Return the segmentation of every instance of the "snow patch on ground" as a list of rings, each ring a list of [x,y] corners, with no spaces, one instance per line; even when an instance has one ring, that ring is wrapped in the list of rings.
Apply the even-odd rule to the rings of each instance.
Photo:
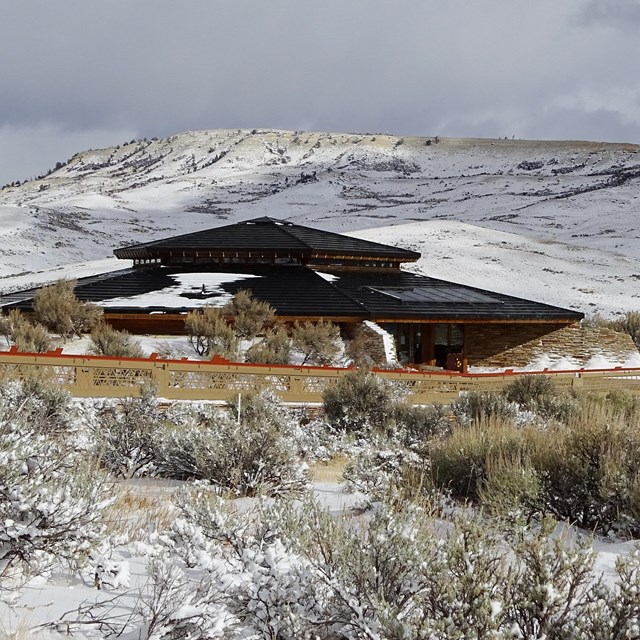
[[[511,367],[489,368],[469,366],[468,371],[471,374],[486,373],[501,373],[507,370],[519,372],[564,371],[587,370],[597,370],[621,368],[622,369],[640,369],[640,353],[634,353],[627,358],[621,361],[612,359],[610,356],[600,355],[595,355],[591,359],[581,366],[579,362],[573,358],[549,354],[542,355],[523,367]]]

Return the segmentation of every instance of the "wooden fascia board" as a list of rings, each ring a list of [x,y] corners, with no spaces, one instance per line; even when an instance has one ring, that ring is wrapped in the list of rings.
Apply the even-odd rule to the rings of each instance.
[[[312,252],[310,258],[313,259],[334,259],[360,261],[399,262],[397,263],[410,262],[416,262],[418,258],[400,256],[391,254],[386,256],[380,255],[354,254],[356,253],[343,254],[335,252]]]
[[[277,315],[276,320],[286,322],[301,321],[328,320],[336,322],[360,322],[369,319],[377,323],[449,324],[447,323],[472,325],[499,324],[544,324],[567,325],[576,324],[580,319],[517,319],[513,320],[501,319],[488,319],[490,320],[443,318],[437,319],[390,317],[377,317],[369,318],[362,316],[334,316],[319,314],[306,316],[294,315]],[[162,320],[167,319],[185,318],[187,313],[152,313],[134,312],[130,313],[122,312],[110,312],[106,309],[103,317],[107,318],[127,319],[125,318],[135,319],[142,318]]]
[[[571,325],[579,322],[580,318],[574,319],[559,318],[555,319],[481,319],[467,318],[463,319],[455,318],[414,318],[392,317],[372,317],[371,320],[377,323],[404,323],[427,324],[467,324],[471,325],[478,324],[542,324]]]
[[[138,313],[110,312],[106,310],[103,316],[105,320],[113,319],[122,320],[156,320],[160,323],[164,321],[172,321],[178,319],[185,320],[187,313]],[[321,319],[326,321],[337,322],[362,322],[368,318],[360,316],[335,316],[327,315],[307,316],[277,315],[275,320],[283,322],[292,322],[317,321]]]
[[[270,249],[266,248],[244,249],[235,249],[231,248],[225,249],[216,248],[164,247],[145,247],[135,248],[114,249],[114,254],[121,259],[148,259],[168,257],[197,256],[218,257],[222,258],[229,257],[265,257],[288,258],[292,257],[310,259],[326,259],[352,261],[391,262],[397,263],[414,262],[418,259],[409,256],[387,255],[372,255],[352,253],[324,252],[312,251],[308,249]]]

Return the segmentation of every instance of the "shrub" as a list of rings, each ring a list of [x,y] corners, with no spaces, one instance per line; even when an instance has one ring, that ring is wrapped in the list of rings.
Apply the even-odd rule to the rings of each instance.
[[[231,360],[237,359],[239,344],[233,330],[227,323],[220,309],[206,306],[201,310],[195,310],[188,313],[185,319],[185,326],[190,344],[199,355],[203,356],[218,355]]]
[[[503,388],[502,393],[509,402],[513,402],[525,408],[535,408],[543,398],[552,397],[557,395],[557,390],[550,376],[540,375],[527,375],[517,378]]]
[[[466,393],[451,404],[451,409],[458,420],[461,424],[465,424],[494,418],[498,420],[507,420],[511,418],[515,415],[515,406],[503,396],[495,393],[477,392],[472,392]]]
[[[0,311],[0,335],[4,336],[7,346],[11,346],[12,342],[22,352],[40,353],[48,351],[51,345],[49,336],[43,326],[38,324],[32,325],[18,309],[13,309],[6,315]]]
[[[302,364],[328,365],[333,363],[340,352],[339,342],[340,338],[340,331],[338,326],[329,322],[321,320],[315,322],[295,323],[292,332],[292,342],[295,349],[302,353],[303,357]]]
[[[450,490],[454,498],[486,503],[494,511],[506,510],[511,513],[521,513],[528,518],[542,514],[550,514],[561,520],[567,520],[589,530],[627,536],[640,534],[640,418],[629,420],[620,412],[597,401],[586,399],[572,412],[567,423],[542,430],[530,427],[519,429],[509,422],[479,422],[467,427],[456,427],[450,437],[435,440],[429,445],[428,454],[434,486]]]
[[[233,297],[222,309],[223,315],[232,317],[234,330],[237,335],[244,339],[252,338],[260,334],[263,330],[265,326],[273,321],[275,313],[274,309],[267,303],[254,299],[250,291],[244,290],[240,290]]]
[[[285,327],[280,325],[275,328],[267,331],[263,339],[258,343],[251,346],[247,351],[245,355],[246,362],[254,363],[275,364],[289,364],[291,359],[291,353],[292,343]]]
[[[346,431],[365,431],[370,430],[385,431],[395,426],[396,404],[399,400],[399,394],[392,384],[379,376],[374,375],[364,370],[358,370],[344,375],[333,385],[327,387],[323,393],[323,403],[325,416],[329,423],[335,428]]]
[[[418,451],[423,449],[433,437],[440,437],[450,433],[451,429],[450,413],[445,406],[439,404],[423,406],[413,405],[404,402],[400,402],[395,405],[395,420],[400,440],[405,447]]]
[[[540,375],[528,375],[516,379],[502,389],[502,393],[508,401],[517,404],[521,409],[533,412],[536,416],[545,420],[554,420],[566,423],[574,409],[575,403],[574,397],[567,393],[561,394],[558,390],[550,376]]]
[[[48,384],[37,378],[29,378],[22,381],[15,381],[0,383],[0,419],[11,420],[21,420],[29,424],[31,429],[48,436],[70,432],[73,428],[78,416],[71,401],[71,397],[67,392]]]
[[[105,485],[93,465],[75,448],[71,439],[62,437],[59,427],[60,417],[51,408],[59,405],[59,398],[51,403],[39,402],[36,390],[18,389],[14,384],[12,389],[4,388],[0,403],[0,524],[0,598],[24,580],[49,570],[55,561],[63,560],[72,563],[81,563],[90,545],[98,542],[103,533],[102,510],[110,502],[106,496]]]
[[[39,324],[34,325],[25,320],[13,325],[12,338],[15,345],[19,351],[27,353],[45,353],[51,349],[51,343],[50,338],[45,328]]]
[[[628,311],[620,318],[613,320],[608,323],[611,328],[620,332],[627,333],[632,339],[638,349],[640,349],[640,311]]]
[[[39,289],[33,299],[33,307],[36,319],[50,330],[65,338],[77,335],[89,330],[98,322],[102,315],[102,309],[93,304],[81,302],[74,294],[75,280],[58,280],[57,282]]]
[[[142,358],[144,354],[140,345],[131,336],[128,332],[116,330],[106,323],[100,322],[94,326],[91,332],[91,352],[100,355],[116,357],[135,358]]]
[[[400,484],[401,476],[410,470],[419,472],[422,465],[420,459],[417,455],[410,452],[397,449],[391,450],[381,450],[377,448],[365,448],[359,452],[347,463],[342,474],[347,492],[358,492],[366,495],[369,500],[379,501],[383,499],[392,489]]]
[[[140,398],[127,398],[117,404],[109,403],[102,406],[97,413],[97,420],[94,428],[95,446],[96,453],[105,467],[116,476],[129,479],[153,474],[157,466],[157,448],[164,420],[158,406],[157,400],[150,389],[144,389]]]
[[[298,509],[274,509],[270,515],[278,521],[285,548],[289,549],[296,590],[280,576],[272,575],[272,588],[289,595],[272,616],[279,620],[286,611],[297,611],[298,635],[284,637],[303,637],[302,630],[322,630],[328,638],[443,638],[461,640],[468,638],[547,638],[552,639],[625,637],[637,621],[637,597],[634,605],[634,591],[640,584],[640,577],[632,572],[640,565],[637,557],[631,558],[617,570],[630,578],[634,588],[610,588],[592,575],[595,556],[588,540],[583,542],[555,533],[556,523],[548,520],[534,528],[519,523],[503,537],[490,529],[482,519],[463,514],[449,520],[446,531],[433,525],[434,508],[420,507],[391,498],[382,501],[367,526],[355,525],[348,517],[336,518],[309,502]],[[255,611],[259,604],[258,594],[245,608]],[[609,635],[614,627],[619,635]]]
[[[197,424],[192,422],[182,428],[168,427],[162,435],[158,449],[158,468],[161,475],[178,479],[193,479],[206,480],[223,489],[231,490],[238,495],[255,495],[262,493],[274,495],[291,491],[300,491],[307,483],[306,469],[298,462],[292,432],[294,428],[283,405],[271,396],[263,394],[242,395],[241,404],[232,403],[228,411],[217,410],[201,415]]]
[[[529,518],[540,512],[540,482],[538,474],[522,447],[514,448],[509,450],[494,452],[488,455],[485,461],[484,478],[478,490],[480,501],[490,512],[498,516],[513,519],[521,517]]]
[[[560,519],[567,519],[581,527],[606,533],[613,529],[621,535],[637,535],[640,531],[640,420],[628,421],[620,414],[607,407],[586,400],[571,417],[566,427],[559,427],[539,436],[532,457],[532,463],[539,473],[544,509]]]
[[[429,461],[431,465],[432,480],[435,486],[450,492],[455,499],[478,501],[483,484],[487,478],[487,467],[489,459],[517,456],[526,453],[523,432],[518,430],[509,422],[494,417],[477,421],[466,427],[456,426],[449,437],[433,440],[428,449]]]
[[[603,398],[597,395],[588,397],[588,401],[593,405],[608,407],[614,414],[618,414],[624,417],[624,419],[637,423],[640,418],[640,397],[624,390],[615,390],[607,393],[607,395]]]
[[[331,638],[337,640],[427,638],[457,640],[472,638],[622,639],[637,638],[638,594],[640,587],[640,551],[633,552],[616,566],[618,579],[610,585],[593,575],[595,556],[588,541],[557,531],[557,523],[548,519],[531,526],[518,522],[503,533],[467,511],[438,521],[439,510],[428,504],[405,503],[394,494],[386,497],[367,520],[346,514],[336,516],[307,496],[301,503],[288,500],[269,501],[241,514],[202,486],[176,492],[180,513],[169,531],[158,536],[149,573],[151,585],[123,621],[113,615],[108,619],[110,634],[172,638],[234,636],[267,639]],[[89,624],[104,629],[104,602],[79,610],[79,619],[63,621],[67,633],[86,629]]]
[[[11,347],[12,340],[13,324],[10,319],[9,315],[4,313],[3,309],[0,309],[0,336],[4,337],[7,347]]]

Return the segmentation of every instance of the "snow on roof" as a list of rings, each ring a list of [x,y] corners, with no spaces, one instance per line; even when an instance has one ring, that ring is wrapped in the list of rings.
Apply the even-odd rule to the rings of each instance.
[[[339,278],[339,277],[333,274],[323,272],[319,271],[316,270],[315,273],[319,276],[325,280],[329,282],[334,282],[340,279]]]
[[[177,284],[159,290],[126,297],[112,298],[101,301],[100,305],[106,308],[149,307],[179,308],[188,307],[201,307],[206,306],[221,307],[231,299],[232,295],[223,289],[222,285],[260,277],[252,274],[193,272],[187,273],[177,273],[169,275]]]

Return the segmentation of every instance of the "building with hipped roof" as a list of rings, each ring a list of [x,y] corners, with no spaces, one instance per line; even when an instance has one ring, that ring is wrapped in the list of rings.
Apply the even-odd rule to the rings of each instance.
[[[114,250],[116,257],[133,261],[133,267],[79,280],[75,290],[78,298],[103,306],[106,320],[115,327],[139,334],[172,334],[184,332],[184,314],[206,305],[221,306],[240,290],[249,290],[255,298],[271,304],[279,321],[290,322],[322,319],[340,324],[346,335],[353,335],[354,328],[369,320],[394,336],[400,364],[466,370],[467,366],[522,366],[535,348],[546,343],[559,350],[568,338],[573,352],[577,349],[575,331],[584,315],[579,312],[403,271],[402,265],[416,261],[421,255],[413,251],[299,225],[267,216]],[[36,288],[0,297],[0,306],[29,310]]]

